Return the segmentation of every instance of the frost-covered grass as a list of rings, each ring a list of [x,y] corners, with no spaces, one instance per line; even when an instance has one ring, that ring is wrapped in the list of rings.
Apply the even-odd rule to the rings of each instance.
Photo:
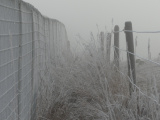
[[[129,94],[129,83],[130,79],[128,78],[127,73],[124,69],[117,69],[113,63],[109,64],[103,56],[102,56],[100,51],[98,51],[92,42],[89,46],[85,46],[85,50],[82,56],[78,56],[74,59],[70,65],[66,66],[49,66],[52,68],[49,70],[46,69],[44,76],[41,76],[41,80],[40,85],[37,109],[37,120],[160,120],[160,115],[159,92],[157,82],[160,78],[153,74],[149,77],[145,76],[144,77],[145,71],[140,70],[144,68],[145,64],[143,67],[138,67],[137,80],[137,87],[131,96]],[[149,69],[144,69],[148,72],[147,74],[149,75]],[[142,83],[146,84],[146,87],[144,84],[144,87]]]

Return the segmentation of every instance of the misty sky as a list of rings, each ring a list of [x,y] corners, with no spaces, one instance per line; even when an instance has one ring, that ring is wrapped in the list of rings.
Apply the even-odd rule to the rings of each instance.
[[[119,25],[120,29],[123,29],[125,21],[132,21],[133,29],[133,30],[142,31],[160,31],[160,15],[159,13],[160,9],[159,4],[160,6],[160,1],[158,0],[23,0],[30,3],[39,9],[39,10],[42,14],[51,18],[57,19],[65,24],[68,33],[69,39],[70,41],[74,41],[76,35],[79,34],[87,41],[88,40],[90,36],[90,32],[92,32],[96,35],[98,31],[96,24],[97,25],[98,25],[100,31],[104,31],[106,25],[107,30],[111,32],[112,20],[113,17],[114,25]],[[147,49],[148,39],[150,38],[151,42],[151,46],[152,56],[157,56],[160,51],[160,34],[134,34],[134,39],[137,35],[138,39],[138,41],[137,54],[138,54],[142,56],[147,57]],[[120,45],[123,49],[125,46],[125,40],[124,33],[120,33]]]

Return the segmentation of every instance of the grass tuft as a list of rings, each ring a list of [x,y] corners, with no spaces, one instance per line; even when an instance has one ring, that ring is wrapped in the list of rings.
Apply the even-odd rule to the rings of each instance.
[[[37,120],[160,120],[160,107],[158,89],[156,84],[158,78],[153,76],[152,79],[153,85],[147,85],[148,82],[146,82],[146,86],[143,86],[147,92],[143,91],[140,86],[142,80],[144,82],[143,75],[139,71],[138,78],[138,83],[137,87],[131,96],[129,94],[129,81],[128,77],[123,69],[118,70],[113,63],[107,62],[105,58],[102,54],[100,50],[96,48],[93,40],[89,45],[84,46],[85,50],[82,56],[76,56],[70,65],[53,67],[55,66],[50,65],[51,69],[46,71],[44,76],[41,76],[40,89],[39,88],[37,111]]]

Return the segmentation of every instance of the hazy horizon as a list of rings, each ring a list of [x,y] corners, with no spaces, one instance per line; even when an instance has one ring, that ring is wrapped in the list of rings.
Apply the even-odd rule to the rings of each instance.
[[[56,19],[60,21],[65,24],[67,31],[69,39],[70,40],[72,45],[74,45],[76,35],[78,34],[85,39],[81,42],[88,42],[90,37],[90,32],[94,32],[93,33],[95,37],[98,32],[97,26],[98,24],[99,30],[100,31],[106,31],[105,29],[106,27],[107,31],[111,31],[112,27],[112,18],[113,20],[113,25],[119,25],[121,31],[124,27],[124,23],[127,21],[131,21],[133,26],[133,30],[140,31],[160,31],[160,17],[156,16],[158,15],[158,11],[160,11],[160,6],[159,8],[160,1],[154,0],[153,1],[147,0],[140,0],[142,1],[136,0],[132,1],[128,0],[122,0],[118,1],[114,0],[78,0],[42,0],[23,0],[31,4],[37,8],[42,14],[48,17]],[[160,34],[135,34],[134,32],[134,40],[137,35],[138,39],[137,54],[143,57],[147,57],[148,49],[147,51],[148,45],[148,40],[150,37],[151,45],[151,49],[152,57],[157,57],[160,52],[159,41]],[[120,33],[120,46],[121,48],[125,48],[125,38],[124,33]]]

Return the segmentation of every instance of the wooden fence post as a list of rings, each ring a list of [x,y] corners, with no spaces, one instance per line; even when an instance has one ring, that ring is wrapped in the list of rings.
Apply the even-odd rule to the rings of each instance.
[[[102,56],[104,56],[104,32],[101,32],[100,34],[101,46],[100,45],[101,48]]]
[[[111,33],[107,33],[106,42],[106,47],[107,45],[106,50],[106,59],[110,65],[110,59],[111,45]]]
[[[125,31],[127,46],[127,50],[132,53],[134,53],[134,49],[133,38],[132,27],[132,23],[130,22],[125,22]],[[133,54],[127,53],[128,67],[128,75],[131,79],[134,84],[136,84],[136,77],[135,62],[135,56]],[[129,85],[130,96],[133,91],[134,89],[134,87],[131,82]]]
[[[150,46],[150,37],[148,40],[148,58],[150,61],[151,57]]]
[[[119,69],[119,48],[118,50],[119,46],[119,31],[118,33],[119,29],[119,27],[117,24],[114,28],[114,33],[115,31],[114,36],[114,47],[115,45],[114,52],[114,62],[117,68]],[[116,47],[117,47],[117,48],[116,49]]]

